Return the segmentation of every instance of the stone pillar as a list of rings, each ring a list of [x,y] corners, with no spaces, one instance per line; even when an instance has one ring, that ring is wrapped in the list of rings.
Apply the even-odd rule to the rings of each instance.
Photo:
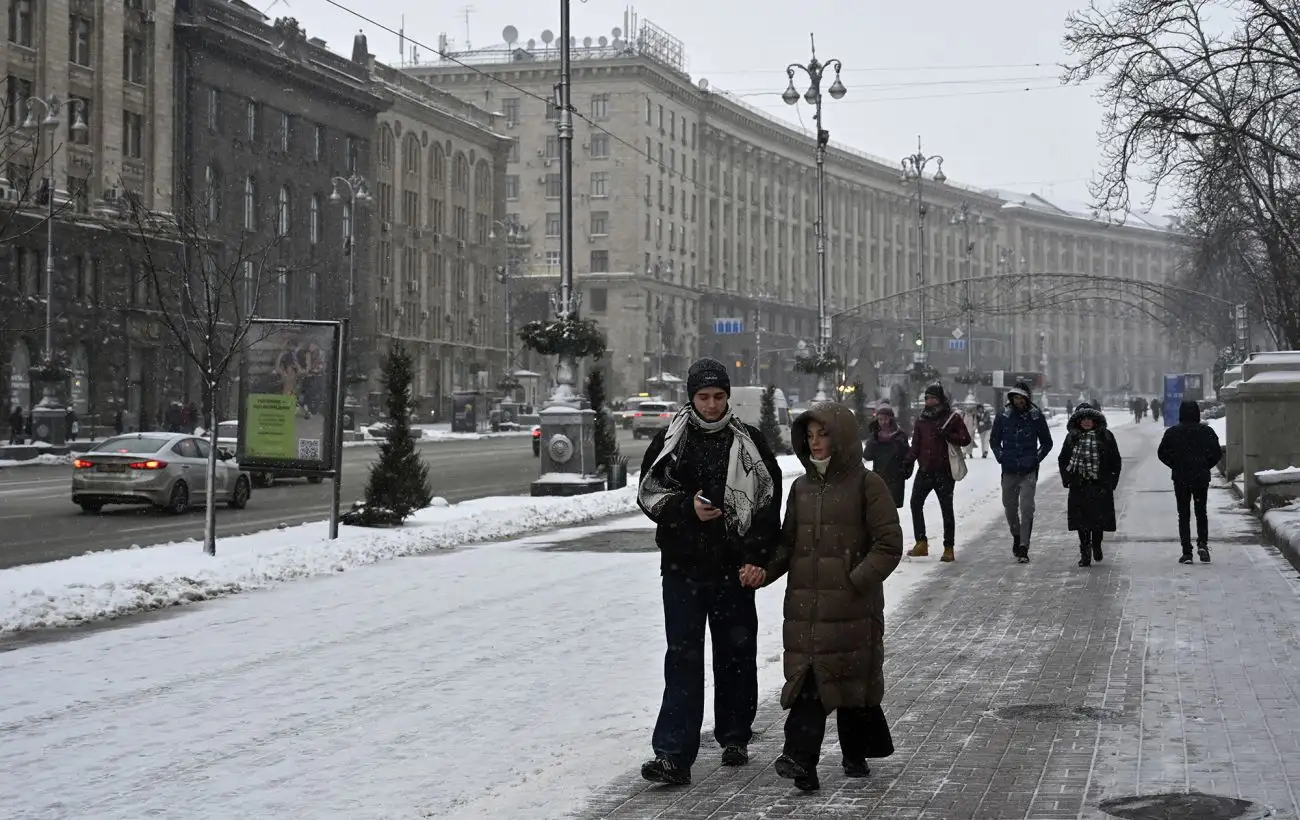
[[[605,489],[604,479],[595,476],[596,471],[594,441],[594,410],[556,404],[546,408],[539,414],[541,423],[540,478],[531,485],[531,496],[568,496],[595,492]]]

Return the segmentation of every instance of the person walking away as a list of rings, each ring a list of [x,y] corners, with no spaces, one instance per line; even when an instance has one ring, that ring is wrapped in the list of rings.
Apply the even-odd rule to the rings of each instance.
[[[650,782],[687,785],[699,751],[705,703],[704,654],[706,623],[712,638],[714,681],[714,738],[721,747],[724,766],[745,765],[757,706],[757,617],[753,587],[742,586],[740,570],[759,571],[769,562],[780,536],[781,473],[768,442],[757,429],[741,422],[729,408],[730,378],[723,364],[708,358],[697,360],[688,371],[687,388],[690,401],[653,440],[644,454],[638,496],[639,507],[657,526],[666,640],[663,699],[651,742],[655,757],[642,766],[641,775]]]
[[[79,431],[79,424],[74,408],[68,407],[65,412],[66,432],[68,441],[76,442]]]
[[[913,548],[907,553],[911,557],[928,557],[924,503],[932,491],[938,497],[943,523],[943,546],[942,562],[954,562],[955,526],[953,495],[957,478],[953,473],[952,458],[961,459],[960,449],[969,443],[970,435],[960,415],[952,410],[947,396],[941,384],[935,383],[926,388],[924,395],[924,407],[915,421],[910,448],[905,466],[908,472],[914,468],[918,471],[912,487],[910,503],[915,541]],[[950,451],[950,445],[958,450],[955,454]]]
[[[1002,502],[1012,541],[1012,553],[1019,563],[1028,563],[1036,505],[1036,491],[1040,464],[1051,451],[1053,443],[1046,416],[1033,402],[1029,385],[1023,381],[1008,390],[1006,407],[993,422],[990,445],[995,459],[1002,468],[1001,482]]]
[[[848,408],[837,402],[818,402],[797,418],[792,429],[792,445],[806,472],[792,483],[778,551],[766,569],[754,569],[741,577],[746,584],[767,585],[787,574],[783,625],[785,682],[780,699],[787,712],[783,752],[774,763],[778,776],[793,780],[798,790],[813,791],[820,787],[817,768],[829,713],[835,712],[845,777],[858,778],[870,775],[868,758],[888,757],[895,750],[881,703],[884,695],[884,582],[901,561],[903,536],[894,500],[883,478],[863,468],[854,416]]]
[[[1118,484],[1122,466],[1121,457],[1114,435],[1110,432],[1104,415],[1090,403],[1084,402],[1077,407],[1067,423],[1067,435],[1057,460],[1063,484],[1068,489],[1067,514],[1068,529],[1078,533],[1080,554],[1078,567],[1088,567],[1095,561],[1103,561],[1102,541],[1104,533],[1116,531],[1114,492]]]
[[[970,435],[971,442],[963,448],[967,459],[972,459],[976,444],[976,435],[978,430],[979,420],[979,413],[978,404],[969,401],[963,406],[962,419]]]
[[[1189,400],[1180,403],[1178,423],[1168,428],[1162,438],[1157,454],[1160,461],[1170,468],[1177,509],[1179,534],[1182,550],[1179,562],[1183,564],[1193,564],[1190,526],[1191,508],[1194,504],[1197,532],[1197,554],[1201,562],[1209,563],[1211,559],[1208,543],[1208,524],[1207,501],[1212,469],[1222,459],[1222,449],[1216,432],[1208,424],[1202,424],[1199,404]]]
[[[1158,397],[1150,402],[1150,407],[1154,421],[1159,422],[1161,418],[1161,414],[1163,409],[1163,402]]]
[[[892,405],[887,401],[880,401],[873,419],[868,425],[868,438],[863,446],[863,459],[871,463],[873,471],[882,478],[889,490],[897,508],[901,508],[905,500],[905,483],[912,473],[907,464],[907,455],[910,448],[906,433],[898,425]]]
[[[24,443],[24,414],[22,408],[16,404],[12,406],[9,418],[9,426],[10,430],[9,443],[12,445],[19,445]]]
[[[992,411],[981,403],[976,406],[977,423],[975,429],[979,439],[982,455],[985,459],[989,456],[991,432],[994,421]]]

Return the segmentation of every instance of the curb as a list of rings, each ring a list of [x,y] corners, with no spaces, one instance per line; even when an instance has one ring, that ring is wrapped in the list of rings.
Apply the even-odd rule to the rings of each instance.
[[[1269,521],[1266,514],[1260,515],[1252,507],[1247,511],[1259,522],[1262,533],[1268,544],[1276,549],[1296,570],[1300,572],[1300,545],[1282,535]],[[1227,488],[1232,496],[1240,502],[1244,502],[1244,494],[1234,482],[1227,482]]]

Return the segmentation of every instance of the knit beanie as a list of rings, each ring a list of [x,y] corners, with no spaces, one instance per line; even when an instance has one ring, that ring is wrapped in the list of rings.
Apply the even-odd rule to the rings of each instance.
[[[690,366],[687,377],[687,389],[688,397],[693,398],[696,393],[705,388],[720,388],[730,397],[731,386],[729,374],[725,366],[720,362],[714,359],[705,357],[697,360]]]

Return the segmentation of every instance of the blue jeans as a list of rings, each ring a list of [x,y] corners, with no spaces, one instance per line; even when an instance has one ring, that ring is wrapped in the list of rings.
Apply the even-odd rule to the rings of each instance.
[[[665,689],[652,741],[654,753],[688,769],[697,760],[705,705],[704,654],[706,622],[712,639],[714,680],[714,737],[720,746],[749,744],[758,701],[756,653],[757,649],[757,618],[754,590],[740,586],[737,572],[704,581],[674,573],[664,571],[662,581],[667,648],[664,665]]]

